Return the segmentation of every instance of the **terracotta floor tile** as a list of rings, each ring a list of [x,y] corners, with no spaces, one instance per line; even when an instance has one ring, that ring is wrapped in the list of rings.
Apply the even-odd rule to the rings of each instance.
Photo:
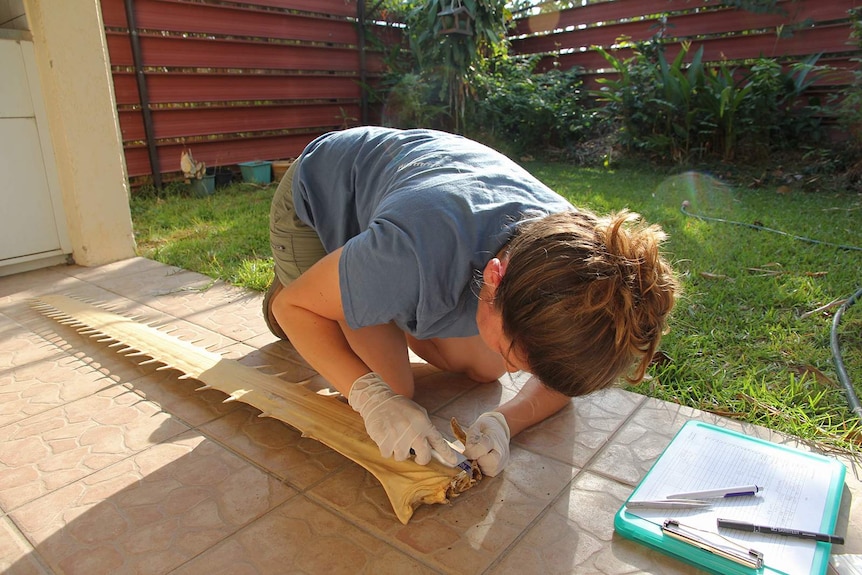
[[[16,422],[0,427],[0,507],[7,511],[106,467],[137,452],[185,431],[186,427],[177,420],[123,386],[114,386],[90,396]]]
[[[55,349],[53,357],[45,357],[38,364],[34,363],[17,370],[0,370],[0,427],[52,409],[82,398],[106,388],[117,385],[117,381]]]
[[[244,340],[244,343],[257,349],[262,349],[273,344],[279,344],[281,341],[266,328],[264,332]]]
[[[742,429],[735,422],[685,407],[648,398],[620,430],[607,447],[589,466],[589,470],[598,472],[626,484],[633,486],[639,482],[679,429],[690,419],[697,419],[714,423],[720,422],[736,429]]]
[[[449,414],[445,406],[463,396],[478,386],[484,385],[471,380],[465,376],[446,372],[442,372],[428,365],[414,364],[414,372],[415,386],[414,401],[426,408],[429,413],[435,413],[443,409],[443,413]]]
[[[48,575],[48,571],[43,568],[36,556],[32,547],[9,519],[5,517],[0,517],[0,571],[5,575]]]
[[[487,411],[492,410],[515,396],[527,378],[526,374],[520,373],[505,376],[498,381],[487,383],[478,384],[435,413],[437,416],[448,418],[454,417],[465,427],[471,424],[478,416]]]
[[[537,453],[549,456],[577,467],[583,467],[592,456],[605,445],[611,436],[626,420],[645,398],[638,395],[618,389],[609,389],[586,396],[572,399],[570,405],[555,415],[539,424],[525,430],[514,438],[513,442]]]
[[[42,269],[23,273],[4,276],[0,276],[0,310],[9,303],[22,301],[40,294],[52,293],[78,285],[82,282],[59,271],[63,266]]]
[[[297,497],[287,502],[176,571],[175,575],[194,575],[205,573],[212,575],[268,575],[279,573],[349,575],[401,575],[407,573],[422,575],[436,572],[321,507],[301,497]]]
[[[2,341],[2,348],[0,348],[0,373],[7,374],[14,370],[25,369],[34,365],[39,365],[39,362],[56,354],[56,349],[43,339],[7,316],[0,314],[0,341]]]
[[[200,435],[193,432],[147,450],[38,499],[14,511],[11,516],[48,564],[55,570],[66,574],[123,573],[163,574],[187,561],[293,496],[295,492],[240,458]]]
[[[182,304],[196,310],[187,317],[196,323],[239,341],[245,341],[269,332],[264,320],[261,309],[263,294],[219,283],[203,293],[186,295]]]
[[[588,473],[578,475],[572,485],[544,515],[490,572],[497,575],[509,574],[540,573],[548,575],[580,574],[613,575],[647,573],[652,574],[679,575],[699,573],[699,571],[623,538],[613,532],[613,516],[631,492],[631,487]]]
[[[239,408],[239,404],[235,402],[224,403],[228,395],[216,390],[207,390],[197,391],[203,384],[199,381],[192,379],[180,379],[182,372],[171,370],[158,371],[131,381],[128,385],[136,394],[157,405],[164,411],[181,420],[192,427],[197,427],[218,418]]]
[[[131,381],[154,372],[157,366],[139,366],[140,358],[136,360],[122,356],[106,343],[97,343],[94,339],[82,336],[74,329],[44,317],[38,335],[21,329],[15,335],[0,327],[0,337],[5,336],[3,348],[0,352],[0,426],[11,423],[87,396],[109,387]]]
[[[428,505],[419,507],[408,525],[401,525],[397,520],[379,482],[357,465],[350,464],[342,471],[309,490],[309,496],[332,508],[377,536],[399,547],[412,556],[447,572],[460,573],[480,573],[494,561],[568,484],[576,471],[571,467],[515,447],[507,470],[498,477],[485,479],[477,486],[457,498],[449,505]]]
[[[258,411],[238,402],[223,404],[224,395],[216,391],[196,392],[198,381],[177,379],[179,373],[136,361],[33,310],[27,299],[44,293],[61,293],[102,303],[123,316],[138,315],[174,330],[172,334],[289,382],[310,379],[310,390],[329,387],[286,342],[278,342],[265,327],[260,310],[262,294],[240,290],[197,274],[138,258],[94,268],[62,266],[0,278],[0,509],[0,571],[14,575],[94,573],[219,573],[237,575],[256,573],[481,573],[688,574],[696,571],[613,534],[613,515],[679,428],[689,419],[700,419],[805,449],[796,439],[617,389],[574,400],[565,410],[514,438],[511,463],[500,477],[487,479],[448,505],[421,506],[407,526],[397,521],[379,482],[362,468],[278,421],[257,417]],[[520,373],[491,384],[477,384],[419,363],[414,368],[417,401],[428,409],[435,424],[448,435],[452,415],[465,425],[514,396],[528,377]],[[844,553],[861,553],[862,484],[849,461],[838,531],[847,535]]]
[[[108,275],[98,280],[97,285],[114,293],[121,294],[126,298],[167,313],[171,312],[171,302],[176,298],[181,298],[190,294],[200,294],[214,284],[214,280],[204,275],[169,266],[161,266],[156,268],[118,276]],[[179,317],[183,319],[183,315],[173,314]]]
[[[92,268],[76,265],[54,268],[67,275],[90,282],[97,283],[102,280],[136,274],[147,273],[160,273],[167,269],[179,269],[142,257],[135,257]]]
[[[122,293],[128,297],[159,311],[195,324],[238,341],[244,341],[268,332],[261,313],[262,294],[231,286],[191,272],[170,270],[159,272],[151,271],[114,278],[100,282],[101,286],[117,293]]]

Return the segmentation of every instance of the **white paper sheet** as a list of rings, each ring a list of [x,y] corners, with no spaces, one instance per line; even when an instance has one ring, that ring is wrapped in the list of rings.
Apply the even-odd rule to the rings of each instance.
[[[633,514],[659,524],[666,519],[676,519],[682,525],[715,534],[719,533],[716,518],[731,519],[761,525],[819,532],[830,487],[831,476],[829,464],[799,453],[773,449],[764,445],[696,426],[689,426],[682,430],[632,496],[632,500],[663,499],[674,493],[754,484],[764,488],[757,496],[713,499],[711,508],[690,510],[646,509],[629,510]],[[763,553],[765,565],[791,575],[809,575],[814,559],[816,542],[777,535],[768,535],[721,529],[720,535],[743,546]]]

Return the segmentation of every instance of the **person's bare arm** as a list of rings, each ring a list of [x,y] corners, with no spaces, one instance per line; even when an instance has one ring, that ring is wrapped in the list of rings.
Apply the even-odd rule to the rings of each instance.
[[[512,437],[529,427],[540,422],[561,410],[569,403],[571,398],[547,387],[536,377],[531,376],[516,396],[496,409],[505,416]]]
[[[279,324],[302,357],[339,391],[346,396],[355,380],[372,371],[379,373],[394,391],[409,397],[413,395],[413,382],[404,333],[392,323],[353,330],[345,322],[339,285],[338,266],[341,248],[327,255],[280,292],[273,302],[272,310]]]
[[[299,353],[326,379],[348,399],[350,406],[362,416],[369,436],[378,446],[382,456],[403,460],[415,452],[415,462],[426,465],[432,458],[432,449],[451,465],[456,464],[456,454],[430,420],[425,409],[409,399],[414,389],[405,334],[393,324],[376,325],[355,330],[350,329],[344,318],[338,274],[338,261],[342,250],[338,250],[323,258],[278,294],[273,302],[272,310],[278,322]]]

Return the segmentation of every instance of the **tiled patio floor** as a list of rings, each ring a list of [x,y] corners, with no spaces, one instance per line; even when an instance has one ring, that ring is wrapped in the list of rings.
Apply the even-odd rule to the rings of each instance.
[[[290,347],[270,336],[259,313],[261,295],[216,283],[203,276],[138,258],[97,268],[57,267],[0,278],[0,571],[9,574],[181,573],[185,574],[318,573],[322,574],[453,573],[689,574],[697,571],[614,535],[613,515],[677,430],[689,419],[702,419],[777,441],[794,442],[769,432],[617,389],[578,399],[558,415],[514,438],[511,464],[500,477],[487,479],[449,505],[422,506],[406,527],[397,521],[378,482],[359,466],[278,421],[258,418],[254,409],[237,402],[224,404],[218,391],[195,392],[198,382],[178,379],[178,372],[137,365],[108,347],[30,309],[29,298],[54,292],[100,302],[125,315],[140,315],[177,329],[172,334],[251,365],[300,381],[312,374]],[[443,427],[451,415],[466,423],[513,394],[519,380],[480,385],[418,365],[418,399]],[[847,545],[833,549],[839,553],[862,553],[862,486],[850,462],[837,533],[847,533]]]

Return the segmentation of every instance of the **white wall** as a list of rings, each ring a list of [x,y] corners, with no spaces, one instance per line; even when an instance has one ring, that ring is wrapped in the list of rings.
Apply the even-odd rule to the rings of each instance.
[[[23,0],[32,37],[45,105],[74,262],[86,266],[94,266],[132,257],[136,254],[129,205],[129,189],[99,0]],[[11,0],[10,6],[21,4],[20,0]]]
[[[23,0],[0,0],[0,28],[23,30],[29,30],[24,7]]]

